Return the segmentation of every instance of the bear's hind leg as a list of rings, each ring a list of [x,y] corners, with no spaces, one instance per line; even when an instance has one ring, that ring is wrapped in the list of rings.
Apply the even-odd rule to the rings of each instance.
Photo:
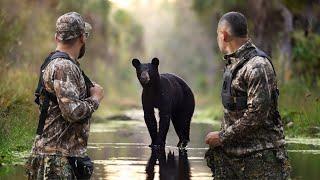
[[[181,122],[177,115],[173,115],[172,119],[172,123],[174,127],[176,133],[179,139],[179,141],[177,145],[178,148],[181,143],[183,139],[183,133],[182,133],[183,131],[181,127],[182,127]]]
[[[172,121],[174,125],[176,131],[179,137],[179,142],[177,145],[177,147],[181,148],[185,148],[190,140],[190,128],[191,120],[192,116],[191,116],[186,113],[181,113],[177,115],[175,120],[173,121]]]
[[[186,123],[184,127],[183,125],[182,132],[183,130],[182,134],[183,138],[181,139],[183,139],[180,146],[184,148],[184,147],[188,146],[187,145],[190,141],[190,132],[191,118],[193,117],[186,117],[185,119],[185,123]]]

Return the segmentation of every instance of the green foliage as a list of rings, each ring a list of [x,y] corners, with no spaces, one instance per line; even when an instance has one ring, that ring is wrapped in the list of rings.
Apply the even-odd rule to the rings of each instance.
[[[117,24],[125,25],[129,25],[131,23],[132,19],[130,15],[125,11],[121,9],[120,9],[116,11],[113,16],[114,16],[114,19]]]
[[[294,64],[293,64],[295,72],[299,74],[304,76],[304,78],[312,77],[316,78],[318,76],[319,78],[320,62],[320,55],[318,51],[319,51],[320,47],[320,35],[318,34],[310,34],[306,37],[303,32],[299,31],[293,34],[294,41],[293,52],[293,56]]]
[[[305,10],[305,7],[308,5],[306,4],[312,2],[309,0],[298,0],[300,1],[294,0],[282,0],[282,1],[292,12],[296,13],[300,13],[300,12]]]
[[[236,7],[241,8],[245,7],[248,3],[247,0],[230,0],[226,1],[222,0],[193,0],[193,4],[192,6],[193,8],[198,14],[208,16],[213,16],[215,12],[216,13],[221,14],[231,10],[235,8]]]
[[[222,116],[222,106],[215,106],[209,107],[208,105],[208,107],[201,110],[198,109],[195,114],[194,117],[195,121],[198,122],[206,122],[208,123],[217,122],[217,126],[219,127],[221,120]]]
[[[67,1],[63,0],[59,0],[59,2],[57,8],[57,9],[61,10],[62,13],[70,12],[71,11],[75,11],[80,13],[84,12],[82,11],[85,5],[86,1],[84,0],[69,0]]]
[[[137,23],[135,19],[133,19],[131,14],[121,9],[117,9],[114,13],[112,17],[112,24],[115,36],[114,37],[115,42],[119,44],[116,45],[121,47],[121,46],[126,49],[121,49],[121,51],[126,52],[126,50],[131,51],[142,51],[143,49],[142,43],[143,34],[143,30],[141,25]],[[128,53],[123,53],[126,54]]]
[[[0,120],[1,124],[0,129],[0,164],[5,163],[11,162],[15,156],[12,155],[13,151],[24,151],[30,148],[32,143],[32,138],[34,135],[35,129],[35,125],[37,121],[37,117],[36,108],[30,100],[32,96],[32,91],[34,87],[36,79],[32,76],[26,76],[28,69],[26,67],[22,69],[14,69],[6,71],[7,77],[5,78],[1,75],[0,82]],[[3,71],[5,69],[0,69]]]
[[[195,11],[200,13],[206,11],[211,8],[213,8],[214,4],[215,5],[214,1],[215,2],[214,0],[193,0],[193,7]]]
[[[280,100],[279,104],[283,122],[286,128],[286,134],[293,137],[308,136],[314,137],[315,136],[320,136],[320,97],[318,92],[320,91],[318,88],[311,88],[305,85],[303,81],[299,80],[292,80],[280,88]]]
[[[0,53],[0,62],[6,52],[11,51],[12,45],[12,44],[16,44],[20,42],[17,41],[18,34],[21,33],[22,29],[22,27],[19,21],[16,21],[12,22],[10,18],[5,15],[9,12],[7,12],[5,11],[0,9],[0,40],[1,44]]]

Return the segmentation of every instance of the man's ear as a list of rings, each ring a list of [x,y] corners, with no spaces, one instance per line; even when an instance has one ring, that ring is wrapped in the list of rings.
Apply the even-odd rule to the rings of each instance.
[[[79,39],[81,43],[85,43],[85,38],[83,34],[82,34],[78,37],[81,39]]]
[[[159,65],[159,59],[155,57],[154,59],[153,57],[151,64],[157,66]]]
[[[55,38],[55,42],[58,42],[57,33],[55,33],[54,38]]]
[[[138,59],[134,58],[132,61],[132,65],[136,68],[139,66],[140,66],[141,63],[140,62]]]
[[[232,36],[226,31],[222,31],[223,39],[224,42],[228,42],[232,41]]]

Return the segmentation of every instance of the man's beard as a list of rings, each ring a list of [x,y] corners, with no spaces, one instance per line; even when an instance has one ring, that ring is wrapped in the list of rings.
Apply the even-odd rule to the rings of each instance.
[[[79,56],[78,54],[78,59],[82,58],[84,55],[86,50],[85,45],[84,43],[80,49]]]

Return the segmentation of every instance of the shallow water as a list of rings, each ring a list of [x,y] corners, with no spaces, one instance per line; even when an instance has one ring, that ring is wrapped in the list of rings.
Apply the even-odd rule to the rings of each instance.
[[[126,121],[118,120],[98,120],[92,124],[88,148],[89,155],[94,161],[95,167],[93,179],[106,179],[110,180],[135,179],[182,179],[203,180],[212,179],[212,175],[203,158],[208,147],[204,143],[204,138],[207,132],[219,128],[207,123],[192,123],[191,128],[191,141],[187,153],[183,152],[179,152],[176,146],[178,139],[171,124],[167,139],[167,145],[165,152],[161,152],[160,160],[156,162],[155,154],[153,154],[148,146],[150,142],[149,135],[145,126],[144,121],[140,120],[130,120]],[[293,168],[292,179],[320,179],[320,139],[287,139],[290,159]],[[5,167],[0,168],[0,179],[25,179],[23,166],[18,165],[17,166]]]
[[[149,135],[143,121],[130,121],[129,123],[121,122],[122,125],[117,127],[109,128],[107,123],[97,123],[93,124],[90,140],[89,149],[89,153],[94,160],[96,167],[94,178],[97,179],[121,179],[125,178],[136,179],[147,179],[147,175],[151,180],[154,175],[154,179],[159,179],[159,171],[163,174],[163,169],[169,166],[172,166],[171,170],[166,172],[167,175],[171,174],[171,176],[182,177],[191,175],[191,179],[212,179],[211,176],[210,169],[206,167],[205,161],[203,161],[204,154],[206,147],[203,142],[205,133],[209,131],[213,128],[207,124],[194,123],[192,124],[191,141],[187,154],[183,157],[185,163],[179,162],[179,154],[178,149],[174,146],[177,144],[178,140],[172,127],[167,136],[167,146],[165,150],[167,155],[172,150],[174,154],[174,158],[173,162],[169,162],[161,163],[161,167],[152,163],[154,166],[154,172],[149,172],[149,176],[146,172],[146,167],[149,160],[153,161],[154,157],[151,157],[151,151],[148,145],[150,141]],[[178,173],[179,169],[188,167],[188,163],[190,167],[185,171]],[[117,124],[117,122],[108,122],[113,124]]]

